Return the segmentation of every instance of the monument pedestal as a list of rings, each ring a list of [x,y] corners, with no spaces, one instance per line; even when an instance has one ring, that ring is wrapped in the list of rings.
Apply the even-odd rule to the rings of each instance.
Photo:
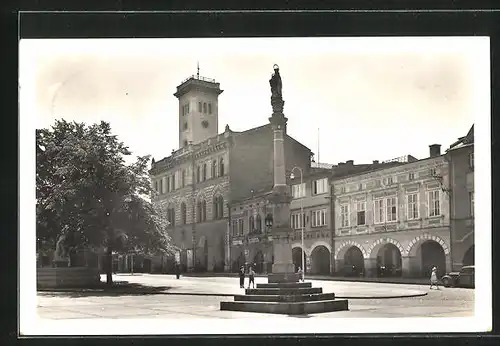
[[[296,273],[292,258],[292,250],[290,242],[290,235],[292,231],[290,227],[290,203],[292,198],[289,194],[289,188],[286,182],[285,150],[284,143],[287,119],[283,113],[284,101],[282,97],[282,86],[279,67],[275,64],[273,77],[270,81],[272,95],[271,102],[273,113],[269,120],[273,129],[273,145],[274,153],[273,157],[274,187],[268,198],[273,210],[269,226],[272,226],[274,261],[272,268],[272,273],[268,275],[268,284],[257,284],[257,288],[245,290],[245,295],[236,295],[233,302],[220,302],[220,310],[268,313],[295,315],[348,310],[348,300],[336,300],[333,293],[322,293],[322,288],[313,288],[311,283],[299,283],[299,273]]]

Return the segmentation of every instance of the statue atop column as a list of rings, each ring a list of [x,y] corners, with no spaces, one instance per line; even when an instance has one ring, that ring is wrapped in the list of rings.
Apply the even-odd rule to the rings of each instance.
[[[273,67],[274,69],[274,73],[271,78],[269,82],[270,82],[272,97],[277,97],[281,98],[282,96],[282,82],[280,74],[278,65],[275,64]]]
[[[283,113],[284,101],[282,97],[282,82],[281,77],[279,72],[279,68],[277,64],[273,65],[274,73],[269,81],[271,88],[271,103],[273,111],[273,116],[275,119],[279,118],[281,122],[285,119]]]

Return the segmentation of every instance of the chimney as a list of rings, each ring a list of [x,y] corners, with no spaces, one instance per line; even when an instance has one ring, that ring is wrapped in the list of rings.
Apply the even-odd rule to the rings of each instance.
[[[353,160],[348,160],[347,162],[346,160],[346,165],[352,166],[354,162]]]
[[[441,150],[440,152],[441,145],[439,144],[431,144],[433,145],[429,145],[430,153],[430,157],[436,157],[441,155]]]
[[[373,160],[373,164],[379,164],[379,160]]]

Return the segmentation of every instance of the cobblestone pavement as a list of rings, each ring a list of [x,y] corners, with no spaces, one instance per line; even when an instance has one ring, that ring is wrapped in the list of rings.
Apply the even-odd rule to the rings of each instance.
[[[125,295],[113,296],[85,294],[81,295],[61,292],[39,292],[37,311],[39,317],[46,319],[143,318],[220,318],[224,319],[239,318],[295,318],[291,316],[224,311],[219,310],[220,302],[232,300],[232,297],[214,296],[214,294],[243,294],[243,290],[239,288],[237,278],[213,277],[206,278],[181,277],[180,281],[169,275],[136,275],[130,276],[118,275],[114,279],[140,283],[146,285],[171,287],[166,292],[175,294]],[[460,317],[474,316],[474,289],[446,288],[429,290],[429,286],[384,284],[380,283],[316,281],[312,281],[313,287],[322,287],[324,292],[335,292],[337,296],[356,296],[361,297],[370,295],[375,297],[412,292],[426,292],[427,295],[418,297],[381,299],[349,299],[349,311],[309,315],[308,317],[318,318],[347,317],[355,318],[378,317]],[[256,283],[266,282],[266,278],[256,278]],[[188,295],[197,293],[210,295]]]

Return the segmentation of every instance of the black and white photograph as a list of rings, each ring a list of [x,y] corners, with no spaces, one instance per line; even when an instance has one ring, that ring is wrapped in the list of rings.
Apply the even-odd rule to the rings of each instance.
[[[386,333],[484,332],[492,330],[491,235],[490,41],[487,37],[435,37],[202,38],[110,39],[24,39],[20,41],[20,240],[20,330],[24,335],[151,334]]]

